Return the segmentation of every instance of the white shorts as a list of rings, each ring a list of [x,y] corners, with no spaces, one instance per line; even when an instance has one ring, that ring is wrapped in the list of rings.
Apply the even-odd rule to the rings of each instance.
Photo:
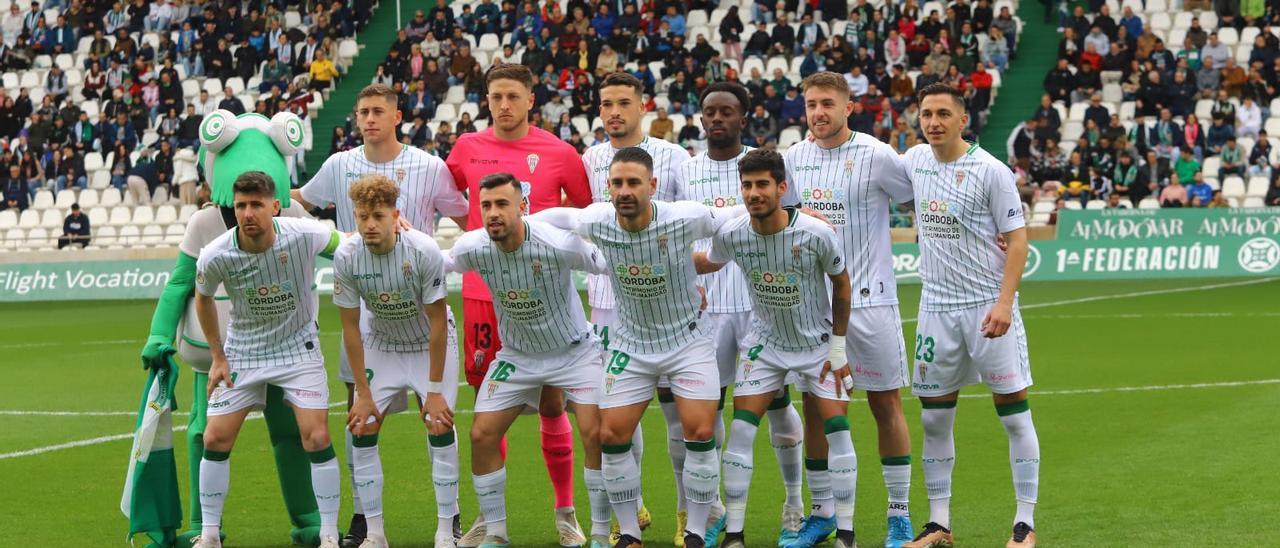
[[[720,396],[720,383],[713,342],[710,337],[701,337],[683,347],[657,354],[631,354],[619,351],[609,351],[604,356],[605,365],[599,407],[604,408],[619,407],[651,400],[660,377],[668,377],[671,381],[671,390],[674,396],[685,399],[706,400],[718,400]]]
[[[982,322],[991,305],[953,311],[935,312],[921,310],[916,339],[913,345],[915,360],[914,380],[912,388],[913,395],[927,397],[947,395],[971,384],[984,383],[996,394],[1007,394],[1017,392],[1032,385],[1026,333],[1018,308],[1015,302],[1010,328],[1005,335],[994,339],[985,338],[982,333]]]
[[[592,338],[573,345],[567,351],[539,354],[527,354],[515,351],[506,346],[499,350],[475,402],[475,413],[505,410],[520,406],[538,409],[543,388],[549,386],[562,389],[567,399],[571,402],[588,405],[598,405],[601,369],[601,352],[598,342]]]
[[[745,344],[751,333],[752,321],[752,312],[740,312],[738,313],[704,313],[703,317],[708,318],[710,336],[715,347],[718,372],[721,388],[725,388],[733,384],[736,377],[739,354],[746,348]],[[658,380],[658,389],[670,389],[670,380],[664,376]]]
[[[446,386],[451,384],[456,387],[458,380],[458,368],[457,364],[458,348],[455,320],[451,309],[446,306],[446,316],[448,324],[446,351],[446,361],[445,380]],[[339,379],[344,383],[350,385],[354,383],[354,377],[349,364],[344,344],[339,344]],[[381,408],[383,413],[398,413],[407,409],[407,396],[402,390],[400,394],[392,399],[386,408]],[[363,312],[360,320],[362,333],[367,329],[367,320]],[[366,369],[371,362],[369,356],[369,349],[366,347]]]
[[[734,389],[734,396],[746,396],[772,393],[778,396],[777,392],[790,382],[794,382],[802,392],[827,400],[848,401],[848,394],[836,395],[835,375],[829,372],[824,382],[819,382],[819,377],[829,354],[829,344],[805,351],[790,351],[773,348],[753,338],[749,340],[739,364]]]
[[[910,381],[904,346],[903,332],[898,307],[893,305],[853,308],[850,314],[846,336],[846,350],[855,389],[866,391],[893,391],[908,386]]]
[[[329,406],[329,396],[326,372],[321,362],[295,364],[291,366],[232,370],[232,389],[224,385],[216,387],[208,401],[207,414],[213,416],[230,414],[247,408],[262,409],[266,403],[268,385],[280,387],[284,393],[285,401],[298,408],[327,410]]]
[[[593,328],[593,333],[598,342],[601,349],[607,349],[609,337],[609,331],[614,322],[616,311],[612,308],[592,308],[590,318]]]
[[[397,412],[405,406],[405,390],[412,390],[425,399],[430,370],[430,359],[428,351],[407,352],[390,352],[365,347],[365,355],[366,375],[375,404],[380,413],[386,413],[395,405],[403,406]],[[442,382],[443,386],[442,394],[451,408],[455,408],[458,386],[458,361],[455,354],[446,355],[446,363]]]

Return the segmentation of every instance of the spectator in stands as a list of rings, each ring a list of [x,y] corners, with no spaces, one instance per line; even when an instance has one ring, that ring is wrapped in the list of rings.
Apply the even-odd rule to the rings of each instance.
[[[224,96],[217,104],[217,108],[229,111],[237,115],[245,113],[245,105],[235,96],[232,88],[228,86],[224,88]]]
[[[674,122],[670,119],[666,110],[662,109],[657,109],[657,118],[653,120],[650,125],[649,136],[670,141],[674,141]]]
[[[1134,198],[1139,195],[1145,196],[1146,194],[1137,190],[1140,185],[1140,171],[1132,156],[1128,154],[1119,154],[1117,163],[1111,172],[1112,196],[1118,196],[1130,201],[1136,206],[1140,198]]]
[[[1193,175],[1193,184],[1187,187],[1187,193],[1190,200],[1190,204],[1194,207],[1207,207],[1214,198],[1214,189],[1208,184],[1204,180],[1202,172],[1196,171]]]
[[[1185,207],[1189,199],[1187,189],[1181,183],[1176,173],[1169,176],[1169,183],[1160,191],[1159,200],[1162,207],[1171,208],[1180,208]]]
[[[1229,141],[1232,142],[1235,136],[1232,128],[1226,124],[1222,118],[1213,118],[1212,124],[1207,131],[1206,139],[1205,143],[1207,147],[1206,153],[1212,155],[1221,154]],[[1237,151],[1237,156],[1236,161],[1240,160]]]
[[[1240,97],[1245,84],[1248,79],[1247,74],[1244,69],[1238,66],[1233,57],[1229,57],[1222,66],[1224,67],[1220,72],[1220,80],[1222,88],[1227,91],[1228,96],[1233,97]],[[1215,60],[1215,66],[1219,65]]]
[[[1032,151],[1031,171],[1034,181],[1054,181],[1061,180],[1067,163],[1067,158],[1058,146],[1056,139],[1050,138],[1044,140],[1039,147],[1033,146]]]
[[[1272,181],[1272,186],[1268,189],[1264,199],[1264,205],[1270,207],[1280,206],[1280,176]]]
[[[1225,198],[1220,190],[1212,190],[1212,196],[1209,202],[1203,207],[1212,208],[1229,208],[1233,206]]]
[[[1213,97],[1215,92],[1221,92],[1223,97],[1226,98],[1225,91],[1220,89],[1221,75],[1221,71],[1217,69],[1213,61],[1209,59],[1201,59],[1200,67],[1195,73],[1195,79],[1199,97],[1202,98],[1209,98]]]
[[[19,212],[25,211],[29,205],[29,194],[27,188],[27,184],[21,177],[18,164],[9,164],[9,175],[0,185],[3,189],[3,203],[0,203],[0,210],[13,209]]]
[[[1180,148],[1185,144],[1183,140],[1184,133],[1179,125],[1172,117],[1171,109],[1164,108],[1159,111],[1159,118],[1152,131],[1152,140],[1149,144],[1158,152],[1161,157],[1174,161]]]
[[[28,192],[29,198],[33,200],[37,191],[45,185],[46,179],[55,176],[51,173],[47,176],[42,162],[37,159],[37,154],[29,148],[20,151],[18,156],[19,174],[24,181]]]
[[[1088,184],[1089,186],[1087,196],[1092,200],[1108,200],[1113,191],[1113,182],[1106,172],[1095,166],[1088,167]]]
[[[82,213],[79,203],[73,203],[69,214],[64,220],[62,235],[58,239],[58,248],[61,249],[69,245],[78,245],[82,247],[89,245],[90,239],[90,225],[88,217]]]
[[[185,110],[185,115],[180,122],[176,137],[176,146],[180,148],[188,147],[195,151],[199,145],[199,127],[203,120],[203,115],[196,113],[194,105],[188,104]]]
[[[1219,179],[1225,178],[1226,176],[1233,175],[1244,177],[1246,174],[1246,160],[1243,149],[1237,142],[1235,135],[1229,133],[1226,138],[1226,143],[1218,152],[1219,158],[1221,163],[1218,174]],[[1215,127],[1221,127],[1219,121],[1215,119]]]
[[[314,60],[311,62],[309,71],[310,77],[310,89],[318,91],[323,91],[330,88],[334,80],[340,76],[339,70],[327,57],[322,49],[315,52]]]
[[[1197,161],[1202,161],[1208,147],[1205,130],[1194,113],[1186,114],[1184,126],[1183,127],[1183,140],[1184,146],[1191,149],[1194,156]]]
[[[1075,82],[1075,75],[1070,72],[1068,60],[1064,58],[1059,58],[1055,67],[1049,71],[1044,80],[1044,87],[1048,93],[1051,101],[1069,101],[1071,92],[1076,89]],[[935,55],[937,51],[937,47],[935,47]]]
[[[1236,116],[1236,135],[1244,137],[1257,137],[1261,129],[1263,121],[1261,109],[1254,102],[1253,97],[1244,97],[1241,105],[1237,111]]]
[[[55,176],[55,190],[59,191],[74,185],[82,190],[87,188],[87,178],[85,172],[83,158],[78,155],[73,147],[62,147],[58,153],[61,159],[57,170],[49,174]]]

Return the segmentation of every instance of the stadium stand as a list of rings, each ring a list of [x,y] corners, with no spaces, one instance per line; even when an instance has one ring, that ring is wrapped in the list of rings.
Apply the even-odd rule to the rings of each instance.
[[[1057,63],[1044,77],[1041,104],[1008,136],[1007,152],[1034,225],[1054,224],[1057,210],[1064,208],[1256,207],[1280,205],[1280,186],[1276,184],[1280,122],[1280,57],[1280,31],[1269,24],[1277,15],[1272,7],[1257,3],[1109,0],[1058,12],[1059,40]]]

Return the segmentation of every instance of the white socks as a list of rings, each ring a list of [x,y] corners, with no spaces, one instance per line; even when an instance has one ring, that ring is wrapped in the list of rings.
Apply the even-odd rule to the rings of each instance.
[[[610,505],[609,496],[606,490],[601,470],[594,470],[584,467],[584,479],[587,489],[591,515],[591,536],[602,535],[609,535],[612,509]]]
[[[506,523],[505,493],[506,475],[505,466],[491,473],[483,475],[473,475],[473,482],[481,512],[486,524],[486,535],[490,535],[508,539]]]
[[[910,455],[895,457],[886,457],[881,459],[884,482],[888,493],[888,502],[887,517],[909,516],[909,497],[911,474]]]
[[[321,538],[328,537],[338,538],[337,520],[340,506],[341,492],[341,479],[338,462],[331,444],[322,449],[308,453],[311,463],[311,481],[321,519],[321,527],[320,532]]]
[[[857,472],[857,459],[849,429],[848,419],[844,416],[835,416],[823,422],[828,444],[828,470],[834,500],[837,529],[841,531],[852,531],[854,510]]]
[[[629,443],[613,445],[605,444],[602,448],[602,473],[611,506],[618,521],[621,533],[640,538],[640,530],[637,516],[638,506],[637,500],[640,492],[640,473]]]
[[[352,492],[353,514],[364,514],[364,507],[360,490],[356,482],[354,442],[354,435],[349,429],[343,428],[345,444],[346,462],[348,470],[352,483]]]
[[[770,438],[781,473],[786,494],[785,505],[791,507],[803,507],[802,489],[803,485],[803,426],[799,412],[791,405],[788,397],[784,407],[767,411]]]
[[[706,523],[712,506],[718,499],[720,481],[719,458],[714,439],[702,441],[685,440],[686,456],[684,470],[684,481],[685,493],[688,500],[688,518],[686,528],[686,532],[701,536],[705,535]]]
[[[744,528],[749,488],[753,472],[753,442],[758,430],[758,417],[747,411],[734,410],[734,419],[731,424],[731,435],[722,455],[722,463],[727,521],[726,532],[742,532]]]
[[[431,473],[437,507],[438,531],[451,531],[453,517],[459,514],[458,497],[459,468],[458,451],[455,432],[451,430],[447,434],[437,435],[428,435],[428,449],[431,461]]]
[[[637,423],[632,438],[632,453],[638,467],[642,468],[644,449],[644,445],[642,424]],[[637,498],[637,506],[643,506],[643,492]]]
[[[206,450],[200,464],[199,476],[200,488],[198,495],[200,500],[202,519],[202,535],[211,538],[218,538],[220,527],[220,522],[229,485],[229,452],[219,452]]]
[[[1009,454],[1017,506],[1017,512],[1013,523],[1022,522],[1034,528],[1034,508],[1037,500],[1040,454],[1037,435],[1028,403],[1024,401],[996,408],[1009,439]]]
[[[956,411],[955,402],[933,404],[925,403],[921,416],[924,433],[924,439],[921,456],[930,508],[930,520],[950,530],[949,501],[950,503],[952,473],[955,461],[955,450],[953,432]]]
[[[684,441],[682,424],[673,398],[669,401],[663,401],[664,397],[659,395],[660,407],[667,425],[667,442],[668,450],[676,483],[677,510],[685,510],[687,506],[683,474],[685,464],[686,450]]]
[[[352,454],[352,460],[349,466],[353,469],[354,500],[362,503],[361,507],[354,507],[355,512],[365,515],[369,533],[385,536],[382,524],[382,497],[384,477],[380,459],[377,433],[369,436],[355,436],[349,448]],[[373,522],[374,517],[378,518],[376,526]]]
[[[812,503],[811,514],[818,517],[829,518],[834,515],[835,507],[832,493],[831,478],[828,472],[828,463],[826,459],[816,459],[806,458],[805,463]]]

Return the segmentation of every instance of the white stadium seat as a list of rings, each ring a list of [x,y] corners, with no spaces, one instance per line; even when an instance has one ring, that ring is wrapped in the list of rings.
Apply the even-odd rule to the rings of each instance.
[[[177,222],[185,224],[197,210],[196,206],[191,204],[183,204],[179,212]]]
[[[1224,197],[1230,199],[1243,199],[1246,195],[1246,187],[1243,179],[1237,176],[1228,176],[1222,182],[1222,192]]]
[[[72,204],[76,202],[76,196],[75,191],[68,189],[64,189],[57,192],[56,199],[54,206],[63,209],[69,209]]]
[[[96,232],[91,241],[92,244],[100,246],[109,246],[117,244],[117,231],[115,227],[109,226],[102,226],[94,229]]]
[[[138,226],[144,226],[152,224],[154,217],[154,213],[150,206],[139,206],[134,208],[132,217],[130,224]]]
[[[158,225],[150,224],[142,228],[142,235],[139,243],[143,245],[158,245],[163,243],[164,235],[163,229]]]
[[[184,226],[177,224],[172,224],[165,229],[164,243],[170,245],[177,245],[181,243],[184,237],[185,231]]]
[[[131,219],[130,208],[126,206],[116,206],[110,209],[110,217],[106,223],[112,226],[121,226],[128,225]]]
[[[109,187],[102,191],[100,199],[100,205],[110,208],[122,203],[122,196],[120,190],[114,187]]]
[[[127,246],[138,245],[141,237],[140,229],[136,226],[130,225],[119,228],[119,239],[118,243]]]
[[[39,212],[28,208],[19,215],[18,228],[33,228],[39,225]]]
[[[48,230],[41,227],[31,228],[27,233],[26,242],[23,247],[34,250],[37,249],[43,249],[48,247],[52,247]]]
[[[156,208],[153,222],[158,225],[166,225],[177,222],[177,211],[173,205],[162,205]]]
[[[62,227],[65,217],[61,209],[48,209],[43,211],[40,224],[41,227],[49,229],[56,229]]]
[[[16,228],[10,228],[5,232],[4,247],[8,249],[17,249],[24,244],[26,237],[26,232],[24,229]]]
[[[94,189],[85,189],[80,191],[78,201],[82,209],[86,209],[97,206],[99,202],[99,192]]]
[[[18,223],[18,217],[16,211],[10,209],[0,211],[0,230],[12,228],[16,227]]]
[[[95,207],[87,210],[90,224],[90,226],[96,228],[96,227],[107,226],[109,223],[109,214],[107,208],[101,207]]]
[[[1267,193],[1271,185],[1266,177],[1251,177],[1248,182],[1246,197],[1256,197],[1263,198]]]
[[[45,188],[37,191],[35,198],[30,204],[31,209],[41,210],[53,207],[54,203],[53,193]]]

